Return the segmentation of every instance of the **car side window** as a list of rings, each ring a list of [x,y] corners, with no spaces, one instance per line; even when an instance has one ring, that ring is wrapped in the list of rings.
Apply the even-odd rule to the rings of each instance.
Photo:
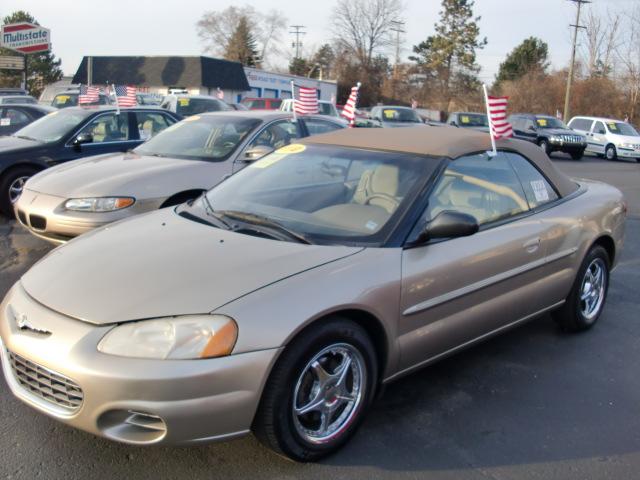
[[[462,157],[451,162],[438,181],[429,199],[428,205],[423,218],[424,222],[432,221],[441,211],[454,211],[472,215],[481,225],[505,219],[529,210],[527,199],[521,184],[504,152],[499,152],[497,156],[491,158],[485,153]]]
[[[603,123],[599,121],[597,122],[596,122],[593,128],[593,133],[600,134],[606,134],[606,131]]]
[[[137,125],[140,139],[145,141],[162,131],[175,122],[170,120],[169,117],[157,112],[136,112]]]
[[[518,154],[509,152],[504,154],[508,157],[523,187],[530,208],[533,209],[550,202],[557,200],[559,196],[550,184],[537,168],[532,165],[530,161]]]
[[[532,131],[536,128],[535,127],[533,120],[526,118],[527,119],[523,119],[523,125],[522,130],[527,131]]]
[[[8,126],[20,128],[30,123],[30,119],[28,115],[21,111],[17,109],[13,108],[8,108],[4,110],[1,120],[0,118],[0,125],[3,126],[8,127]]]
[[[93,138],[93,143],[101,143],[125,141],[130,140],[128,120],[128,114],[122,114],[111,113],[100,115],[94,119],[86,126],[81,130],[80,134],[90,134]]]
[[[247,147],[247,149],[257,146],[267,146],[276,149],[280,148],[291,143],[292,140],[299,138],[299,136],[297,124],[289,120],[281,120],[273,123],[264,128],[251,142]]]
[[[309,135],[314,135],[331,132],[337,130],[341,129],[342,127],[336,123],[323,120],[311,118],[306,118],[308,119],[304,119]]]

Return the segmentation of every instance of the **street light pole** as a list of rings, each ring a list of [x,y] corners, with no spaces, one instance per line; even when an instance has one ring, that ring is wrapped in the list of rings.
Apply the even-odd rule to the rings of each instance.
[[[568,0],[577,4],[576,23],[570,26],[574,27],[571,59],[569,67],[567,83],[565,97],[563,118],[565,123],[568,122],[569,118],[571,88],[574,74],[574,67],[576,51],[577,37],[578,28],[587,28],[579,24],[581,5],[583,4],[591,3],[591,0]]]

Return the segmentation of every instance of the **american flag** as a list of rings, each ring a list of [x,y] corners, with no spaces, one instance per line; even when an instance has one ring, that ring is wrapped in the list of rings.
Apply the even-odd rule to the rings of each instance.
[[[117,103],[119,107],[131,107],[137,105],[136,88],[131,86],[120,85],[116,85],[114,91],[116,98]]]
[[[349,126],[353,126],[355,122],[355,112],[358,99],[358,93],[360,86],[360,82],[356,86],[352,87],[350,95],[341,113],[342,116],[349,121]]]
[[[508,101],[508,97],[501,97],[487,96],[487,104],[490,130],[491,134],[494,139],[504,138],[513,136],[513,132],[511,124],[507,122],[506,118],[507,118],[506,112]]]
[[[97,103],[99,100],[99,88],[91,86],[81,85],[79,91],[78,104],[88,104]]]
[[[295,113],[300,115],[317,114],[319,111],[318,99],[317,92],[317,88],[299,87],[299,99],[295,100],[294,98],[294,107]]]

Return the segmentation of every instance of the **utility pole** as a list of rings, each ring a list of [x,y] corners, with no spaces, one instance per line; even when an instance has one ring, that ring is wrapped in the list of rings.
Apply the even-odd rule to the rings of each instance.
[[[576,51],[578,29],[587,27],[579,25],[580,17],[581,5],[591,3],[591,0],[568,0],[577,4],[576,23],[569,26],[574,27],[572,46],[572,51],[568,75],[565,97],[564,110],[563,114],[564,122],[568,122],[570,113],[569,111],[570,107],[570,102],[571,86],[573,81],[575,57]]]
[[[391,25],[390,30],[396,33],[396,45],[394,70],[392,88],[392,95],[395,99],[396,93],[396,89],[398,78],[398,72],[400,60],[400,40],[401,34],[406,32],[404,29],[405,22],[397,20],[390,21]]]
[[[294,29],[288,33],[295,35],[295,42],[292,42],[292,47],[294,47],[296,52],[295,58],[300,58],[300,47],[303,45],[300,41],[300,36],[307,33],[302,30],[307,27],[303,25],[291,25],[290,28]]]

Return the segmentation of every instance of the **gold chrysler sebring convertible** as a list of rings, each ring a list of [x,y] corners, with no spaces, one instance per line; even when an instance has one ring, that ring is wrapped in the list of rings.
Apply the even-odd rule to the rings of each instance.
[[[611,269],[616,265],[622,248],[626,206],[619,190],[602,183],[569,179],[556,170],[545,153],[532,144],[514,140],[498,141],[498,155],[487,154],[491,142],[486,134],[446,127],[339,131],[286,146],[257,161],[192,202],[146,214],[97,229],[50,252],[14,285],[0,306],[0,348],[4,373],[13,394],[34,408],[67,424],[110,439],[133,444],[192,444],[235,437],[251,432],[274,451],[299,461],[313,461],[339,448],[353,435],[381,386],[447,355],[550,311],[564,331],[580,331],[592,327],[603,313]]]

